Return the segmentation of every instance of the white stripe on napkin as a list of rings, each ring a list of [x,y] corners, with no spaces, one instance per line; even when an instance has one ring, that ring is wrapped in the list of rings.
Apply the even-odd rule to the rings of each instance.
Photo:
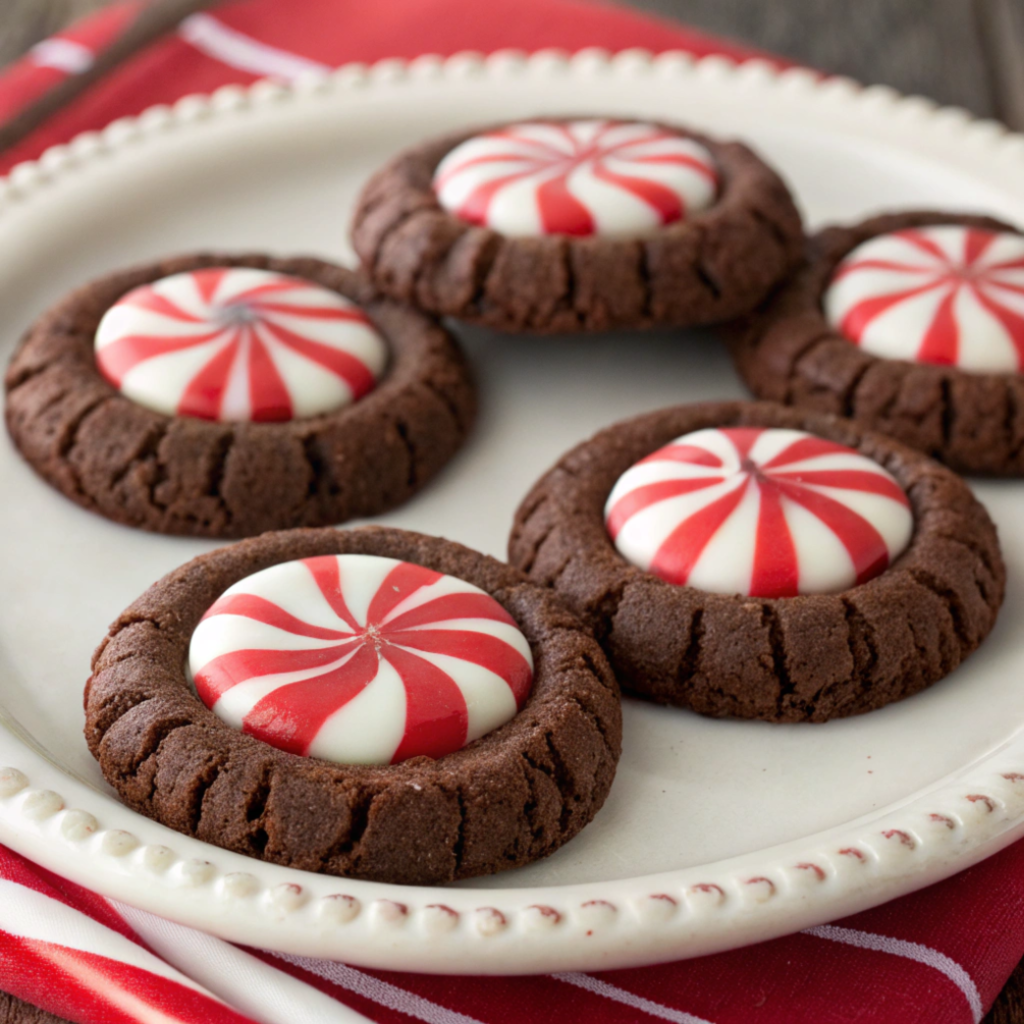
[[[30,51],[31,57],[36,66],[51,68],[71,74],[81,74],[90,68],[94,62],[94,54],[89,48],[77,42],[59,37],[52,37],[37,43]]]
[[[551,975],[554,979],[574,985],[595,994],[641,1011],[647,1015],[679,1024],[712,1024],[707,1020],[685,1012],[668,1007],[583,973],[569,972]]]
[[[197,13],[185,19],[179,27],[179,36],[205,55],[234,68],[263,76],[270,76],[290,81],[310,72],[330,71],[330,66],[264,43],[230,27],[211,15],[204,13]]]
[[[416,994],[340,963],[278,953],[273,953],[276,957],[301,968],[323,979],[371,1000],[383,1006],[431,1024],[483,1024],[478,1020],[430,1001]]]
[[[824,925],[804,930],[805,934],[862,948],[885,952],[916,961],[937,970],[948,978],[960,989],[968,1003],[975,1024],[979,1024],[984,1014],[981,998],[975,982],[961,965],[946,955],[926,945],[859,930],[832,925]]]

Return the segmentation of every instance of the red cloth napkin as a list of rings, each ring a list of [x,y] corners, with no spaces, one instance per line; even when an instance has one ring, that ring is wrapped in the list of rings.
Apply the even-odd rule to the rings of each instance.
[[[469,50],[562,48],[570,51],[593,45],[611,50],[640,47],[656,51],[684,49],[699,55],[722,53],[741,59],[759,54],[752,50],[592,0],[379,0],[370,3],[341,0],[249,0],[218,5],[217,10],[187,18],[180,30],[144,50],[54,116],[39,130],[0,156],[0,174],[21,161],[38,157],[47,147],[158,103],[171,103],[187,93],[206,93],[228,83],[249,83],[268,75],[290,80],[307,70],[328,68],[354,61],[369,63],[391,57],[412,58],[425,53],[449,54]],[[118,34],[143,4],[138,0],[113,5],[42,44],[0,77],[0,121],[10,116],[66,74],[86,69],[93,55]]]
[[[378,1022],[449,1024],[558,1024],[582,1020],[605,1024],[661,1020],[687,1024],[977,1024],[1024,953],[1024,842],[943,883],[843,921],[742,950],[649,968],[600,973],[514,978],[433,977],[386,972],[240,949],[93,895],[44,871],[0,847],[0,988],[81,1024],[150,1022],[158,1006],[165,1021],[260,1021],[287,1024],[346,1019],[337,1001]],[[246,0],[191,17],[173,34],[135,56],[0,158],[0,173],[83,131],[184,95],[269,75],[290,80],[306,70],[344,63],[465,50],[605,47],[725,53],[741,60],[753,51],[605,4],[575,0],[390,0],[378,2]],[[11,116],[68,74],[80,73],[125,26],[141,5],[134,1],[113,6],[44,43],[0,77],[0,120]]]

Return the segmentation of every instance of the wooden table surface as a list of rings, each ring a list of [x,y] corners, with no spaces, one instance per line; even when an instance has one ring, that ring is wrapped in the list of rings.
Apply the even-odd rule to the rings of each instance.
[[[902,91],[930,96],[943,103],[961,106],[980,116],[999,118],[1012,127],[1024,131],[1024,0],[628,0],[632,5],[658,15],[740,40],[825,71],[848,75],[863,82],[888,84]],[[0,0],[0,67],[71,20],[105,5],[111,0]],[[983,1024],[1024,1024],[1024,964],[1022,960]],[[162,0],[178,7],[199,5],[193,0]]]

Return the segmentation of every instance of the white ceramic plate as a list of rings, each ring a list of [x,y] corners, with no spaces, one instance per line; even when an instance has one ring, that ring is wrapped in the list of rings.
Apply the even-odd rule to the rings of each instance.
[[[619,967],[706,953],[840,917],[942,878],[993,852],[1024,831],[1024,649],[1014,628],[1024,608],[1024,539],[1017,530],[1022,484],[981,482],[975,489],[1001,527],[1012,584],[997,631],[965,667],[924,694],[866,716],[819,726],[783,726],[715,720],[626,701],[624,755],[609,802],[583,834],[548,860],[525,869],[441,890],[352,882],[268,865],[189,839],[128,811],[110,793],[82,740],[81,692],[91,652],[112,619],[156,578],[213,544],[122,529],[81,510],[38,481],[5,440],[0,446],[0,675],[6,727],[1,729],[0,841],[104,894],[247,944],[381,967],[452,973],[506,973]],[[960,113],[851,83],[713,59],[585,52],[570,59],[558,54],[473,56],[351,68],[286,89],[268,83],[187,100],[83,137],[0,181],[0,334],[5,359],[28,321],[69,287],[124,263],[210,246],[351,258],[344,238],[352,202],[367,173],[398,149],[425,135],[508,117],[565,112],[626,113],[671,119],[751,140],[790,179],[812,225],[899,206],[981,209],[1024,224],[1024,141]],[[669,404],[744,393],[713,339],[670,332],[618,337],[514,338],[465,333],[482,390],[482,419],[468,447],[426,492],[384,521],[454,538],[501,557],[514,508],[531,482],[567,448],[611,421]]]

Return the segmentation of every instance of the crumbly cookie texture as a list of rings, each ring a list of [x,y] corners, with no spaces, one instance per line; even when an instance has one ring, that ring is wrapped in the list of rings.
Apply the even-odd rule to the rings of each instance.
[[[593,817],[609,792],[621,748],[621,714],[617,683],[599,646],[557,596],[506,565],[449,541],[393,529],[369,527],[350,531],[300,530],[272,533],[199,557],[161,580],[121,615],[96,653],[85,693],[86,739],[103,772],[128,806],[186,834],[257,858],[330,874],[409,884],[436,884],[517,867],[548,855],[579,832]],[[201,703],[186,680],[184,666],[191,633],[206,610],[228,586],[263,568],[296,558],[344,553],[384,555],[464,579],[487,592],[512,615],[531,646],[535,668],[533,690],[525,706],[511,721],[461,750],[437,759],[416,757],[396,765],[345,766],[283,752],[226,725]]]
[[[376,172],[364,188],[353,220],[352,241],[367,273],[382,293],[427,311],[508,331],[547,333],[665,325],[688,326],[729,320],[754,308],[799,261],[803,240],[801,218],[782,179],[743,144],[717,141],[672,125],[656,126],[693,140],[711,152],[720,177],[718,199],[707,209],[636,240],[559,234],[511,237],[461,219],[441,207],[433,187],[434,170],[455,147],[486,129],[462,132],[413,146]]]
[[[31,326],[6,373],[6,421],[10,435],[27,461],[45,480],[81,506],[124,524],[164,533],[216,537],[242,537],[281,527],[327,525],[382,512],[406,501],[446,464],[462,443],[475,418],[476,394],[468,366],[453,338],[433,319],[380,297],[358,274],[320,260],[211,253],[172,259],[109,275],[70,294]],[[219,422],[188,416],[165,416],[125,398],[100,374],[93,351],[97,325],[114,302],[135,287],[173,274],[214,266],[252,267],[308,279],[360,304],[389,344],[390,363],[377,387],[356,402],[329,413],[281,422]]]
[[[0,992],[0,1024],[71,1024],[64,1018],[60,1018],[33,1005],[8,994]]]
[[[828,228],[809,240],[805,262],[792,278],[755,314],[723,329],[738,371],[755,396],[820,412],[850,417],[940,460],[959,472],[1001,476],[1024,475],[1024,377],[1017,373],[966,372],[958,367],[880,358],[850,342],[828,323],[822,304],[837,265],[858,245],[877,236],[914,227],[951,224],[999,232],[1016,232],[1017,228],[992,218],[933,211],[886,214],[853,226]]]
[[[531,490],[516,514],[509,546],[510,562],[536,582],[554,588],[594,630],[624,688],[662,703],[689,707],[704,714],[782,721],[822,721],[868,711],[912,694],[944,677],[974,651],[992,629],[1005,592],[1005,570],[993,522],[962,480],[946,468],[911,449],[848,420],[762,403],[726,402],[669,408],[612,426],[565,455]],[[627,562],[615,549],[605,527],[603,507],[616,481],[631,465],[678,436],[704,428],[725,426],[781,427],[803,430],[858,450],[884,467],[906,491],[915,519],[914,535],[905,551],[883,574],[843,592],[771,599],[714,593],[672,584]]]

